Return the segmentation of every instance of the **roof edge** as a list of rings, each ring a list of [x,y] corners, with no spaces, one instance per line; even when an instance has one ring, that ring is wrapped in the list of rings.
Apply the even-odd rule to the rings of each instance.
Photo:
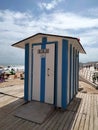
[[[37,33],[29,37],[19,41],[20,42],[17,42],[11,45],[12,46],[13,46],[19,43],[29,39],[38,35],[43,35],[48,36],[46,35],[50,36],[61,37],[65,38],[69,38],[78,40],[78,38],[67,36],[58,35],[52,34],[50,34],[46,33],[48,34],[44,33]]]
[[[63,38],[67,38],[72,39],[78,40],[77,41],[81,47],[85,55],[86,53],[86,52],[83,47],[78,38],[74,37],[66,36],[59,35],[51,34],[46,33],[48,34],[44,33],[37,33],[33,35],[22,40],[20,40],[20,41],[13,44],[10,46],[14,46],[20,43],[20,42],[24,42],[24,41],[34,37],[38,35],[41,35],[48,36],[46,35],[51,36]]]

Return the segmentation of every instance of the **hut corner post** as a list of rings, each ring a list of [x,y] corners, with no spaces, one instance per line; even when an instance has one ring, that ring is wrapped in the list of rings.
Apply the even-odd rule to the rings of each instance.
[[[24,90],[24,98],[27,102],[28,100],[28,94],[29,80],[29,43],[25,44],[25,77]]]
[[[62,109],[66,109],[67,103],[67,91],[68,87],[67,89],[68,85],[68,40],[64,40],[63,38],[62,43]]]

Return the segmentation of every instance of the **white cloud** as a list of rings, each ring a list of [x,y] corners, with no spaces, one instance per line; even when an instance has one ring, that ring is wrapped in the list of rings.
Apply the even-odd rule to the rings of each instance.
[[[0,35],[0,47],[7,47],[14,43],[22,39],[39,32],[47,33],[51,33],[55,34],[79,37],[81,39],[81,43],[83,43],[83,45],[90,45],[97,44],[98,38],[98,29],[97,31],[98,25],[98,18],[85,17],[71,13],[61,12],[56,12],[49,14],[43,14],[39,16],[33,16],[33,14],[26,12],[22,13],[20,12],[16,12],[8,10],[4,10],[6,11],[0,11],[0,32],[2,32]],[[89,50],[87,57],[89,57],[86,59],[90,59],[92,57],[88,54],[90,54],[90,47]],[[95,53],[95,57],[97,58],[96,56],[96,52],[94,52],[93,54]],[[91,54],[92,52],[93,51],[91,47]],[[14,54],[15,52],[14,50],[14,52],[12,51]],[[83,60],[81,56],[81,60]],[[96,51],[98,52],[97,49]]]
[[[44,3],[46,2],[39,3],[39,6],[40,8],[50,10],[56,7],[59,3],[60,2],[63,0],[53,0],[49,3]]]
[[[96,18],[94,19],[81,16],[71,13],[65,13],[59,12],[61,13],[55,12],[57,13],[54,13],[51,15],[46,16],[47,21],[49,21],[48,23],[48,26],[51,26],[55,28],[62,29],[75,29],[73,30],[82,29],[95,27],[97,26],[98,28],[98,18]],[[48,20],[52,20],[50,21]],[[47,26],[47,23],[46,24]]]
[[[86,29],[85,33],[84,31],[82,35],[84,38],[85,36],[88,37],[92,35],[96,36],[97,32],[97,29],[92,29],[94,28],[98,28],[98,18],[90,18],[77,15],[72,13],[56,12],[49,14],[43,14],[40,16],[35,17],[29,13],[28,12],[24,13],[18,12],[14,12],[7,10],[0,12],[0,29],[2,32],[2,36],[4,31],[4,33],[6,33],[11,35],[11,34],[20,37],[28,35],[32,35],[34,33],[41,31],[43,32],[44,31],[48,33],[55,32],[55,30],[56,30],[58,34],[58,30],[59,31],[65,35],[64,31],[65,32],[67,30],[74,30],[75,33],[81,29]],[[68,33],[69,35],[69,31],[67,31]],[[90,30],[91,29],[93,30]],[[18,35],[19,34],[21,35]]]

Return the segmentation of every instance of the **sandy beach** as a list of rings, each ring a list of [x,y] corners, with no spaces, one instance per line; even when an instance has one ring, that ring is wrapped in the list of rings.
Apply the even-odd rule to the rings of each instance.
[[[21,80],[20,78],[20,74],[23,72],[18,72],[16,73],[17,77],[18,78],[14,78],[14,75],[10,75],[9,79],[6,79],[4,82],[0,83],[0,87],[7,87],[11,86],[14,87],[14,85],[23,85],[24,84],[24,80]],[[79,82],[79,88],[80,88],[82,93],[87,93],[94,94],[98,94],[98,90],[95,89],[95,88],[88,84],[84,82],[80,81]]]
[[[98,94],[98,89],[96,89],[92,86],[91,85],[81,81],[79,81],[79,88],[80,88],[82,93],[97,94]]]
[[[0,83],[0,87],[6,87],[13,86],[14,88],[14,85],[24,84],[24,80],[21,80],[20,78],[20,74],[24,73],[22,72],[18,72],[16,73],[17,77],[15,79],[15,75],[10,75],[8,79],[5,79],[5,81]]]

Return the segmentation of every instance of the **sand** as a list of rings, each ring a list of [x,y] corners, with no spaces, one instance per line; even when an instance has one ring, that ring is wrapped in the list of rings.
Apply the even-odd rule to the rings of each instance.
[[[15,77],[14,75],[10,75],[9,78],[10,79],[5,79],[5,81],[1,83],[0,82],[0,87],[7,87],[21,84],[24,84],[24,80],[21,80],[20,78],[20,74],[23,72],[19,72],[15,75],[18,75]]]
[[[20,85],[24,84],[24,80],[21,80],[20,78],[20,74],[23,72],[18,72],[17,74],[17,78],[14,78],[14,75],[12,75],[8,78],[10,79],[6,79],[5,82],[0,83],[0,87],[6,87],[22,84]],[[81,81],[79,81],[79,88],[81,91],[79,92],[87,93],[98,94],[98,89],[96,89],[92,86],[91,85]]]
[[[81,81],[79,81],[79,88],[82,90],[80,92],[93,94],[98,94],[98,89],[96,89],[92,86],[91,85]]]

